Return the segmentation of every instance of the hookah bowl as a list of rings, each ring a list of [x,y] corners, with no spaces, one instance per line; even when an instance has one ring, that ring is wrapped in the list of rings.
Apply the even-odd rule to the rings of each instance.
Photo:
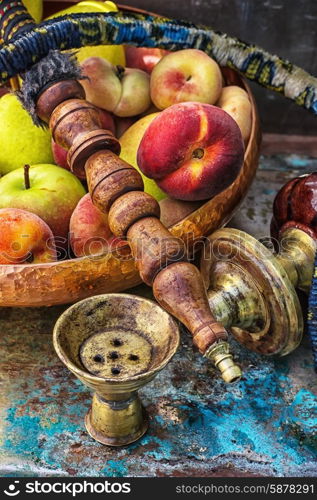
[[[154,302],[137,296],[125,294],[105,294],[86,299],[73,305],[62,314],[55,325],[53,337],[55,350],[60,359],[71,372],[85,385],[94,391],[92,405],[85,418],[86,428],[91,437],[103,444],[111,446],[120,446],[127,445],[139,439],[146,432],[148,425],[146,414],[138,395],[138,389],[151,381],[169,362],[177,350],[179,343],[179,328],[170,315]]]

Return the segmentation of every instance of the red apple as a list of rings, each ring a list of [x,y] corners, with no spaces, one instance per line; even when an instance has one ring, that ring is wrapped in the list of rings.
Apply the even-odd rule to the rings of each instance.
[[[144,134],[137,153],[137,162],[144,175],[155,180],[160,188],[173,198],[190,201],[202,200],[210,198],[227,188],[236,178],[242,166],[244,157],[244,146],[240,129],[236,123],[226,112],[219,108],[211,105],[194,102],[175,104],[162,112],[150,123]]]
[[[155,66],[163,57],[169,53],[169,51],[162,49],[157,48],[137,47],[127,45],[125,46],[126,64],[128,67],[140,69],[150,74]]]
[[[70,168],[68,163],[67,158],[68,151],[58,144],[52,139],[51,145],[54,161],[58,166],[65,168],[69,170]],[[116,129],[113,117],[110,113],[102,109],[98,108],[99,114],[100,114],[101,128],[106,130],[110,130],[115,136]]]
[[[72,249],[76,257],[80,257],[90,255],[97,255],[105,253],[117,247],[122,241],[114,236],[110,230],[108,223],[108,216],[97,209],[94,205],[91,200],[89,192],[80,200],[73,213],[70,222],[70,241]]]
[[[43,263],[56,261],[56,251],[53,233],[47,224],[38,216],[27,211],[13,208],[0,209],[0,264],[18,264]]]

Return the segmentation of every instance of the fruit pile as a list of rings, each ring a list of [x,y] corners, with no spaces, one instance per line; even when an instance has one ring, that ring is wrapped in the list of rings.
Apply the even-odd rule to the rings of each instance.
[[[122,64],[114,64],[104,57],[90,56],[81,62],[83,77],[81,83],[85,90],[87,100],[99,109],[101,126],[113,132],[121,143],[121,157],[142,172],[146,191],[160,201],[164,223],[169,225],[190,213],[198,202],[212,198],[229,186],[237,177],[243,163],[245,144],[249,137],[251,128],[251,105],[247,93],[240,87],[224,85],[221,71],[215,61],[199,50],[189,49],[171,53],[158,49],[125,47],[126,67]],[[122,245],[122,240],[114,237],[109,228],[107,215],[102,213],[93,205],[84,179],[79,179],[68,170],[67,151],[53,141],[49,131],[35,127],[15,95],[2,87],[0,102],[0,117],[2,125],[0,132],[1,147],[0,152],[0,264],[43,263],[69,258],[100,254]]]

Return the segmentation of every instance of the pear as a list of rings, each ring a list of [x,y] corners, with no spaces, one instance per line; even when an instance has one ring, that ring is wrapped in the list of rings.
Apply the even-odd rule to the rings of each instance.
[[[43,129],[34,125],[29,115],[23,108],[21,104],[15,95],[8,93],[0,98],[0,142],[1,146],[0,151],[0,176],[27,164],[54,163],[51,147],[51,134],[48,129]]]
[[[43,0],[22,0],[23,4],[24,4],[28,11],[35,21],[36,23],[40,23],[42,19],[43,13]]]
[[[81,63],[82,74],[88,78],[82,80],[81,84],[84,88],[87,100],[96,106],[111,112],[113,112],[118,104],[121,97],[122,89],[121,82],[116,73],[114,66],[104,59],[99,57],[90,57]]]

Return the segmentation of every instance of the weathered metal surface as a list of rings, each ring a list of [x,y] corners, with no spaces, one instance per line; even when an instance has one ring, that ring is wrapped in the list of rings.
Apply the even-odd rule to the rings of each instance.
[[[83,385],[62,366],[54,352],[51,333],[54,323],[65,307],[55,307],[50,309],[0,309],[0,475],[9,475],[146,476],[283,475],[315,476],[317,472],[316,413],[317,376],[314,372],[309,344],[306,336],[300,348],[286,358],[267,358],[247,351],[232,340],[232,345],[244,371],[243,379],[237,384],[226,386],[219,378],[210,363],[192,350],[191,337],[183,332],[181,348],[166,369],[152,382],[141,391],[142,399],[150,415],[150,430],[140,441],[124,448],[116,449],[105,447],[93,441],[87,434],[84,427],[84,416],[91,402],[91,395]],[[262,158],[261,168],[246,200],[231,224],[259,237],[267,237],[273,197],[282,184],[293,176],[313,170],[317,161],[301,157],[289,157]],[[148,294],[146,288],[140,287],[136,293]]]

